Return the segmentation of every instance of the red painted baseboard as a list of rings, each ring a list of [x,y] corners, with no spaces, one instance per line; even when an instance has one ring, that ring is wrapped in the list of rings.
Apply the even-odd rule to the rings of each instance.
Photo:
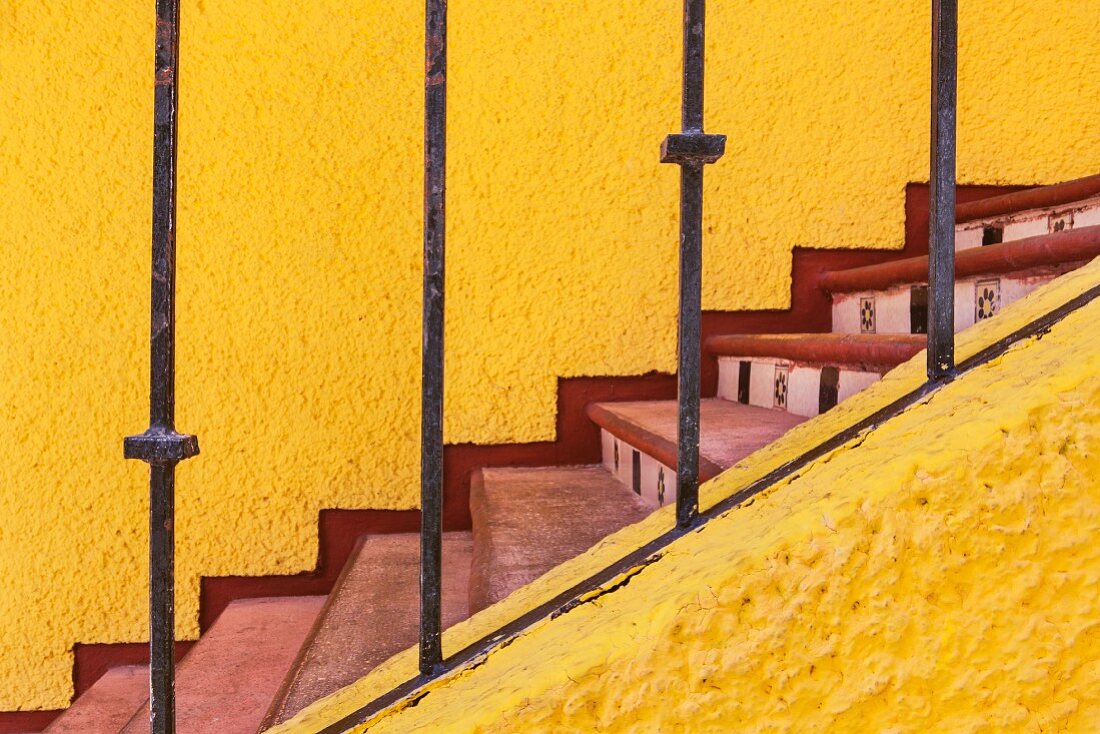
[[[599,428],[586,416],[586,406],[594,402],[671,399],[677,394],[674,375],[652,374],[632,377],[583,377],[558,379],[556,440],[523,444],[480,445],[464,444],[446,446],[444,456],[445,528],[455,530],[470,528],[469,501],[470,477],[480,467],[564,465],[600,462]],[[928,236],[928,186],[914,183],[906,187],[904,250],[885,251],[849,249],[827,250],[796,248],[793,254],[791,308],[782,310],[703,313],[702,339],[721,334],[828,332],[832,326],[830,298],[818,284],[821,273],[927,254]],[[205,632],[231,601],[244,598],[328,594],[359,535],[371,533],[417,532],[420,512],[333,509],[320,512],[318,561],[314,571],[294,575],[253,577],[208,577],[201,581],[200,629]],[[148,647],[142,643],[75,645],[74,685],[79,696],[112,666],[148,662]],[[0,734],[41,731],[60,711],[0,712]],[[1018,191],[1028,187],[967,186],[958,188],[957,199],[961,203]],[[703,396],[715,396],[717,389],[717,359],[703,356]],[[181,654],[193,643],[180,642],[176,650]]]
[[[73,677],[76,696],[81,695],[104,674],[111,668],[123,665],[147,665],[149,661],[148,643],[118,643],[116,644],[77,644],[74,648],[74,666]],[[195,643],[192,641],[176,641],[175,648],[177,660],[183,657]]]
[[[32,732],[40,732],[48,726],[64,710],[52,710],[48,711],[0,712],[0,734],[24,734]]]

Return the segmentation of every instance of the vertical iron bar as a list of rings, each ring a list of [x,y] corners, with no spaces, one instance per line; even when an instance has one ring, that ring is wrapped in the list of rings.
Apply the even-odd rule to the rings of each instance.
[[[178,119],[178,88],[176,83],[179,55],[178,33],[180,10],[179,0],[157,0],[154,120],[153,263],[152,296],[150,426],[174,427],[175,369],[175,246]],[[150,714],[151,734],[171,734],[175,731],[174,586],[174,464],[150,466]]]
[[[681,166],[681,198],[680,205],[681,227],[679,265],[678,368],[678,465],[677,523],[681,528],[690,525],[698,514],[698,476],[700,431],[701,291],[703,168],[701,164]],[[683,24],[682,131],[702,132],[704,111],[704,62],[705,0],[685,0]]]
[[[199,453],[197,437],[175,432],[175,329],[177,125],[178,121],[179,0],[157,0],[154,99],[152,264],[150,350],[150,426],[145,433],[124,439],[124,457],[143,460],[150,465],[150,578],[149,601],[150,625],[150,683],[149,714],[151,734],[175,734],[174,650],[174,504],[175,470],[177,463]]]
[[[433,672],[442,662],[441,633],[441,557],[443,494],[443,405],[445,212],[447,0],[426,0],[425,85],[424,269],[423,281],[421,514],[420,623],[419,669],[424,675]]]
[[[698,482],[700,426],[701,312],[702,224],[703,166],[683,165],[681,169],[681,194],[680,209],[681,225],[679,259],[678,374],[677,524],[682,528],[691,525],[698,513]]]
[[[957,0],[932,0],[932,73],[929,226],[929,283],[927,368],[929,379],[940,380],[950,376],[955,368],[954,345],[954,317],[956,170],[957,79]]]
[[[154,319],[151,332],[151,390],[150,425],[170,426],[174,424],[175,315],[174,311],[178,93],[176,81],[179,54],[178,31],[180,9],[179,0],[157,0],[153,170],[154,176],[152,237],[153,253],[152,308]]]
[[[150,585],[149,613],[150,617],[150,734],[171,734],[175,732],[174,583],[174,464],[150,466],[150,545],[149,549]]]
[[[705,25],[705,0],[684,0],[683,34],[682,122],[683,131],[703,131],[704,106]]]
[[[700,417],[702,221],[703,195],[703,166],[718,160],[724,152],[725,136],[703,134],[704,102],[705,0],[683,0],[682,133],[667,136],[662,146],[661,161],[681,165],[680,209],[678,352],[678,388],[677,523],[679,527],[689,527],[698,517],[698,484]]]

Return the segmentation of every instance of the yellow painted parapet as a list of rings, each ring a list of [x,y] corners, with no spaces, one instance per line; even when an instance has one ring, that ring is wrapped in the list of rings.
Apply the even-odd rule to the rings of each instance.
[[[1100,300],[1092,300],[1037,338],[1029,338],[774,486],[764,494],[672,543],[657,560],[631,572],[630,580],[551,620],[538,623],[502,648],[428,686],[413,707],[396,707],[370,720],[370,732],[813,731],[1093,731],[1100,716],[1100,543],[1100,346],[1094,336]],[[921,384],[922,354],[865,392],[805,424],[703,487],[711,504]],[[673,524],[669,507],[534,582],[445,634],[445,650],[458,650],[655,537]],[[1100,259],[960,335],[959,355],[964,359],[1100,283]],[[400,654],[357,683],[317,703],[270,734],[307,734],[343,717],[416,673],[415,650]]]
[[[178,635],[196,637],[201,576],[297,573],[315,564],[318,510],[329,507],[407,509],[417,505],[423,3],[418,0],[183,0],[182,22],[179,249],[178,424],[201,437],[204,454],[178,471]],[[146,640],[146,468],[121,461],[121,438],[145,427],[154,17],[152,0],[0,0],[0,647],[0,710],[63,707],[71,697],[72,645]],[[675,366],[677,173],[657,163],[659,140],[679,126],[680,0],[517,3],[513,0],[451,3],[447,440],[452,443],[529,442],[554,438],[557,376],[642,374]],[[770,2],[715,0],[708,15],[708,128],[730,135],[727,156],[707,173],[706,308],[781,308],[787,305],[792,246],[898,248],[903,240],[904,185],[927,178],[928,2],[894,0]],[[963,183],[1047,183],[1100,171],[1100,105],[1095,0],[971,0],[961,8],[959,173]]]

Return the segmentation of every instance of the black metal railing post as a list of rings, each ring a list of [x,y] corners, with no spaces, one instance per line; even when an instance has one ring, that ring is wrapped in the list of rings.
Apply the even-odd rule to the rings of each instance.
[[[442,573],[443,447],[444,309],[446,117],[447,0],[426,0],[425,80],[425,141],[422,369],[421,460],[421,535],[419,668],[423,674],[431,674],[442,662],[441,636],[442,632],[441,597]]]
[[[931,131],[929,213],[929,287],[927,369],[929,380],[942,380],[953,374],[955,369],[954,340],[954,280],[956,192],[957,59],[957,0],[932,0],[932,44]]]
[[[174,487],[176,464],[199,453],[197,437],[175,432],[175,364],[176,188],[178,97],[177,79],[179,55],[179,0],[157,0],[153,158],[153,196],[150,361],[150,426],[145,433],[124,439],[124,457],[146,461],[150,466],[150,578],[149,601],[150,623],[150,686],[149,713],[151,734],[171,734],[175,733],[174,654]]]
[[[661,162],[681,165],[679,277],[678,354],[678,404],[677,523],[679,527],[689,527],[698,516],[698,484],[700,417],[701,310],[703,165],[716,162],[724,153],[726,136],[703,133],[704,100],[705,0],[684,0],[683,35],[682,133],[667,135],[661,147]]]

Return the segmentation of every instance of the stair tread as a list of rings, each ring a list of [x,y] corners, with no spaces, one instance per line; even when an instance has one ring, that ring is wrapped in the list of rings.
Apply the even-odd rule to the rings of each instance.
[[[148,667],[136,665],[111,668],[74,701],[72,705],[44,730],[44,734],[117,734],[129,721],[137,710],[146,704],[148,693]]]
[[[1100,255],[1100,225],[1030,237],[997,244],[957,251],[955,257],[956,278],[962,278],[1072,265],[1090,260]],[[825,273],[819,283],[829,293],[849,293],[871,290],[879,290],[902,284],[927,283],[928,256],[920,256]]]
[[[717,398],[701,400],[700,427],[700,479],[710,479],[755,451],[773,441],[807,418],[784,411],[746,405]],[[612,402],[592,404],[588,408],[589,417],[602,428],[672,468],[676,467],[678,420],[677,401]]]
[[[923,335],[897,334],[863,334],[815,333],[814,334],[716,335],[706,339],[705,349],[716,356],[769,357],[812,363],[858,365],[881,368],[891,368],[908,360],[926,347],[927,337]]]
[[[613,532],[643,519],[654,510],[643,499],[626,488],[601,466],[487,468],[474,473],[472,480],[470,502],[473,519],[474,552],[469,589],[471,611],[478,611],[496,602],[560,564],[582,553]]]
[[[1051,207],[1057,207],[1095,197],[1100,195],[1100,173],[1052,185],[1035,187],[1001,195],[958,204],[956,208],[956,221],[960,224],[1026,211]]]
[[[196,644],[178,667],[176,679],[176,703],[177,729],[182,732],[218,732],[222,734],[255,734],[286,673],[325,601],[322,596],[245,599],[231,603]],[[140,709],[123,730],[124,734],[136,734],[149,731],[148,715]]]
[[[419,576],[420,547],[418,534],[367,535],[359,540],[291,670],[265,718],[265,725],[273,726],[291,718],[308,705],[361,678],[377,665],[418,642]],[[468,586],[473,540],[469,532],[444,533],[442,607],[444,629],[468,617]]]

